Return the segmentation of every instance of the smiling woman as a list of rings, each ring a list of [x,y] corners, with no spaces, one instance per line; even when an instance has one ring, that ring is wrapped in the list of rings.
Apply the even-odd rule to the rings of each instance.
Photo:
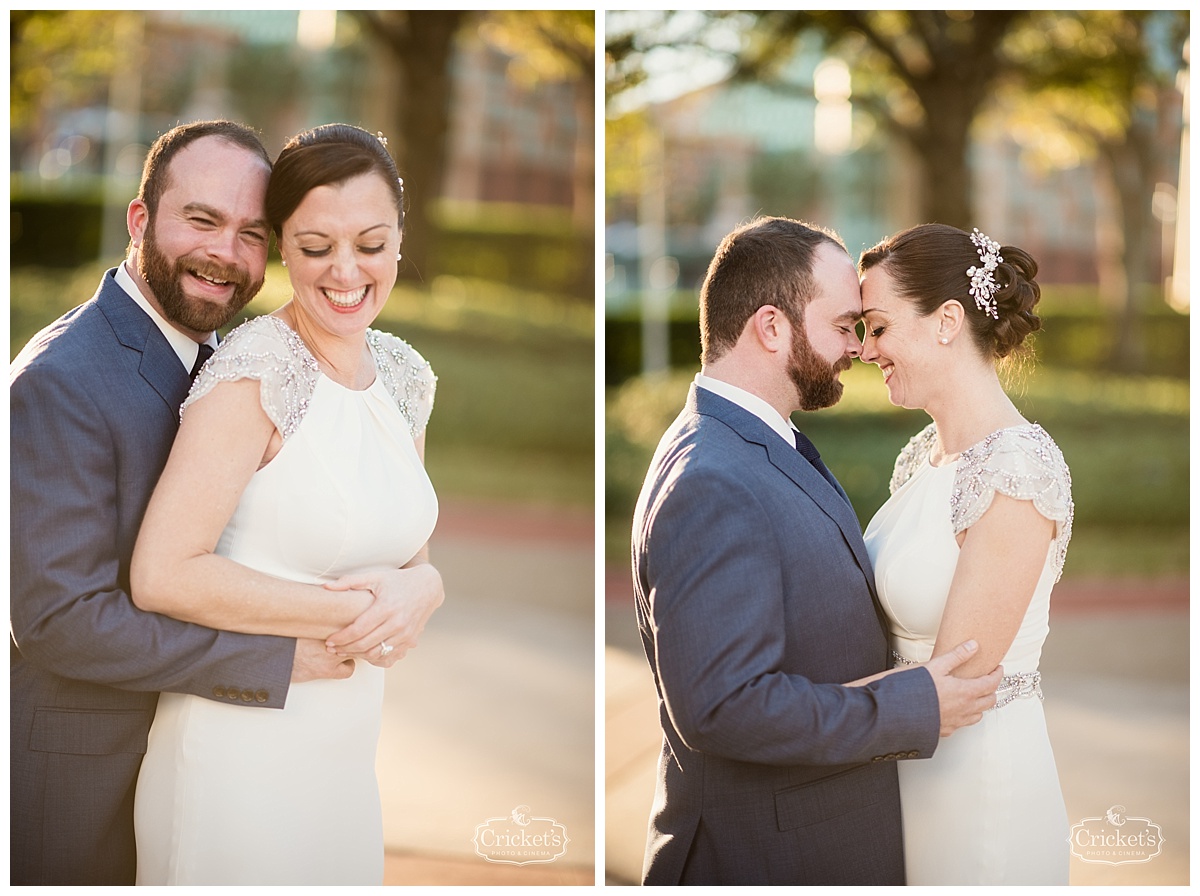
[[[365,388],[373,377],[373,367],[358,365],[359,380],[353,379],[355,357],[338,358],[337,347],[345,337],[363,333],[382,308],[395,284],[401,235],[396,207],[379,175],[370,172],[337,184],[323,185],[313,188],[281,227],[280,250],[293,287],[293,300],[278,313],[299,334],[318,358],[325,361],[332,377],[350,388]]]
[[[413,647],[443,595],[441,577],[426,558],[439,507],[424,465],[424,429],[431,413],[436,379],[421,355],[397,337],[369,329],[392,291],[401,238],[402,194],[394,164],[381,140],[357,128],[331,124],[298,135],[285,146],[271,175],[265,204],[291,278],[293,297],[281,309],[235,328],[205,367],[185,403],[178,438],[145,518],[133,561],[133,598],[142,608],[217,628],[295,637],[298,670],[282,711],[249,713],[235,704],[259,699],[251,690],[221,687],[228,703],[168,693],[160,699],[135,794],[139,884],[381,884],[383,868],[382,824],[374,758],[381,724],[384,671]],[[333,673],[308,674],[300,662],[308,654],[332,663]]]
[[[1041,704],[1040,655],[1047,635],[1051,592],[1062,573],[1074,517],[1070,472],[1060,450],[1043,428],[1024,419],[1002,388],[995,363],[1013,352],[1040,323],[1033,310],[1040,296],[1036,262],[1022,250],[950,227],[926,224],[895,235],[864,253],[860,263],[865,330],[862,359],[880,366],[892,404],[926,411],[934,421],[910,441],[895,462],[890,498],[869,523],[864,536],[881,604],[889,621],[893,659],[898,666],[924,662],[969,637],[979,642],[979,653],[960,668],[961,674],[978,674],[1003,666],[995,710],[940,745],[932,760],[901,764],[899,774],[908,884],[1066,884],[1069,861],[1066,812]]]

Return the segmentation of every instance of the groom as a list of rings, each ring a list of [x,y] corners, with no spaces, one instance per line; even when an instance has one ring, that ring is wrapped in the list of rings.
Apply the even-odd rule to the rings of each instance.
[[[320,642],[219,632],[137,610],[129,598],[129,562],[145,507],[169,452],[192,371],[202,362],[201,348],[260,290],[269,242],[263,207],[270,160],[254,132],[231,122],[201,122],[178,127],[157,139],[147,158],[139,195],[129,206],[130,250],[128,261],[107,273],[94,297],[35,336],[10,367],[11,621],[10,668],[11,884],[134,884],[133,792],[159,690],[190,693],[247,707],[248,712],[284,706],[290,681],[348,677],[353,667],[328,654]]]
[[[656,682],[664,738],[644,869],[645,884],[905,884],[896,760],[930,757],[942,735],[976,721],[993,703],[1001,672],[965,681],[949,674],[976,649],[970,643],[912,670],[878,676],[889,664],[887,641],[859,524],[846,496],[809,441],[788,422],[791,412],[831,406],[843,392],[838,378],[861,349],[854,329],[862,313],[856,270],[839,238],[787,218],[754,220],[726,237],[711,263],[699,298],[703,362],[684,409],[657,446],[632,521],[634,585],[640,635]]]

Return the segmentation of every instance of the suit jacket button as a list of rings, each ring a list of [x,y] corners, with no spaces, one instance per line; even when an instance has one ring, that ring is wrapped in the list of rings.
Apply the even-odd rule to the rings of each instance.
[[[268,691],[264,690],[259,690],[254,694],[256,702],[261,703],[266,703],[269,699],[269,695]]]
[[[212,693],[214,697],[218,698],[222,698],[226,696],[226,691],[224,686],[218,685],[212,689]]]

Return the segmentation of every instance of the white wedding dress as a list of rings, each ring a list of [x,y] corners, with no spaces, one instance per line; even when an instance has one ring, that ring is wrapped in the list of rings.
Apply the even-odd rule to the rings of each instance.
[[[937,435],[933,423],[909,442],[898,458],[891,485],[892,495],[868,525],[864,538],[874,567],[878,594],[890,624],[893,658],[897,664],[925,662],[931,656],[959,554],[956,536],[982,518],[996,492],[1033,502],[1039,512],[1057,524],[1036,589],[1012,646],[1002,660],[1005,677],[995,708],[985,713],[981,722],[941,739],[932,758],[898,763],[907,879],[908,885],[1068,884],[1069,825],[1043,713],[1038,664],[1047,633],[1050,594],[1061,572],[1070,535],[1073,512],[1069,471],[1057,446],[1035,423],[1001,430],[937,468],[929,460]]]
[[[291,684],[283,710],[256,707],[249,690],[218,699],[162,693],[134,797],[138,884],[380,885],[383,877],[382,821],[374,758],[381,725],[384,670],[360,661],[349,679]],[[324,376],[298,336],[276,317],[254,319],[233,331],[203,369],[183,409],[221,382],[247,377],[259,380],[262,405],[285,440],[277,456],[253,475],[217,547],[217,553],[273,576],[317,585],[371,566],[401,567],[428,541],[437,517],[437,500],[415,446],[432,409],[435,378],[424,360],[396,336],[367,331],[378,374],[368,390],[350,391]]]

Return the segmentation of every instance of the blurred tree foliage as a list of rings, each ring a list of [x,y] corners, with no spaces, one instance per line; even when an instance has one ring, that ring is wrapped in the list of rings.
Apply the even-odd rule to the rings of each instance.
[[[1102,259],[1101,288],[1111,306],[1120,310],[1111,363],[1116,369],[1140,370],[1145,362],[1138,297],[1140,284],[1147,282],[1150,259],[1158,247],[1152,236],[1158,229],[1152,206],[1158,184],[1175,182],[1179,143],[1163,140],[1164,123],[1179,118],[1181,100],[1174,81],[1187,63],[1183,56],[1191,19],[1188,10],[1035,12],[1006,42],[1006,54],[1021,66],[1023,80],[1002,93],[1000,105],[1013,125],[1008,129],[1054,162],[1054,147],[1064,148],[1068,163],[1079,157],[1097,157],[1108,178],[1118,217],[1106,225],[1106,241],[1119,248]]]
[[[44,110],[82,105],[105,98],[108,78],[116,65],[117,51],[114,38],[121,12],[90,10],[10,10],[10,130],[28,129],[44,114]]]
[[[969,229],[974,218],[968,155],[971,127],[998,80],[1014,70],[1013,62],[1000,51],[1004,39],[1029,13],[1009,10],[975,11],[842,11],[782,11],[762,13],[748,36],[746,49],[735,71],[734,78],[773,81],[780,65],[790,58],[799,37],[814,30],[822,36],[832,52],[847,59],[854,72],[854,103],[870,112],[889,133],[913,149],[922,171],[922,218]]]
[[[342,19],[347,38],[319,57],[299,52],[296,44],[228,41],[212,57],[140,80],[135,100],[148,130],[165,121],[171,124],[195,92],[198,77],[226,78],[231,85],[232,114],[254,122],[269,122],[289,96],[309,92],[331,98],[331,105],[352,107],[364,79],[362,45],[372,39],[396,68],[402,88],[388,94],[396,117],[386,132],[392,136],[391,149],[406,179],[408,224],[401,275],[431,280],[447,253],[437,246],[442,221],[433,211],[439,200],[446,160],[451,106],[453,48],[459,40],[480,40],[513,58],[507,76],[523,83],[570,82],[576,95],[575,205],[568,229],[588,242],[584,260],[572,256],[568,269],[592,265],[591,235],[594,228],[594,101],[595,13],[590,10],[493,12],[380,10],[347,12]],[[37,167],[66,111],[82,110],[109,118],[100,131],[115,119],[111,91],[117,67],[144,69],[145,43],[121,39],[122,25],[141,26],[145,11],[10,11],[11,151],[24,170]],[[28,207],[15,220],[14,229],[30,237],[41,210]],[[98,187],[78,177],[73,184],[74,199],[90,203]],[[160,43],[169,48],[175,23],[161,26]],[[54,263],[71,264],[78,256],[70,251]],[[578,279],[570,270],[554,274],[559,280]],[[90,230],[78,242],[89,247],[95,242]],[[378,52],[369,64],[380,65]]]
[[[606,46],[609,109],[623,109],[622,100],[645,87],[660,64],[652,61],[655,52],[693,53],[696,59],[725,59],[726,77],[786,87],[778,75],[803,41],[818,33],[830,52],[845,59],[852,68],[855,106],[871,113],[884,129],[911,146],[922,168],[922,217],[968,228],[975,219],[968,156],[972,130],[987,112],[1005,116],[1006,132],[1035,134],[1044,143],[1047,128],[1070,134],[1082,153],[1099,157],[1110,181],[1121,219],[1110,229],[1119,237],[1100,245],[1102,269],[1112,272],[1119,316],[1112,364],[1123,369],[1137,369],[1141,362],[1137,296],[1158,246],[1152,237],[1158,230],[1150,210],[1156,183],[1176,179],[1169,167],[1178,154],[1178,141],[1163,141],[1181,112],[1173,81],[1186,64],[1183,55],[1190,22],[1189,11],[783,11],[642,13],[639,19],[616,20],[639,27],[615,27]],[[644,110],[628,121],[626,129],[649,125]]]
[[[854,104],[871,112],[889,132],[913,147],[924,171],[923,218],[966,227],[972,219],[967,155],[970,127],[998,78],[1013,66],[999,51],[1005,35],[1027,14],[1014,11],[778,11],[714,13],[708,21],[683,13],[690,27],[675,24],[668,13],[655,26],[630,33],[618,32],[606,48],[610,67],[609,94],[610,100],[645,82],[649,73],[639,70],[652,51],[665,45],[727,55],[730,79],[773,84],[783,89],[778,73],[793,57],[802,38],[815,32],[821,36],[831,52],[845,57],[854,68]],[[735,31],[741,38],[722,50],[713,35]]]

